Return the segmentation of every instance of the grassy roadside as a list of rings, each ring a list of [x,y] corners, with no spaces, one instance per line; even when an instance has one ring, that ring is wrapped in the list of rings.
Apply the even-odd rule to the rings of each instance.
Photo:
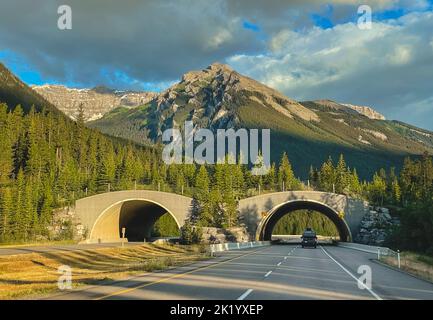
[[[30,297],[43,294],[58,292],[57,281],[60,275],[57,268],[62,265],[66,265],[72,268],[72,288],[95,284],[103,280],[116,280],[146,272],[165,269],[171,266],[176,266],[204,259],[208,257],[204,247],[143,244],[139,246],[120,248],[106,248],[77,251],[61,251],[46,253],[34,253],[22,255],[6,256],[0,256],[0,299],[17,299]]]
[[[409,273],[426,280],[433,282],[433,257],[419,254],[411,252],[403,252],[400,254],[401,258],[401,269]],[[396,257],[385,257],[380,260],[391,266],[398,268],[398,263]]]
[[[25,242],[14,242],[0,243],[0,248],[21,247],[43,246],[47,246],[64,245],[78,244],[78,241],[70,240],[52,240],[54,241]]]

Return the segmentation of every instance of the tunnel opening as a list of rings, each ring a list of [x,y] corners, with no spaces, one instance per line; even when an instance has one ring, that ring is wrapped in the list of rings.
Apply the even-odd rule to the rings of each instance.
[[[339,240],[339,233],[333,222],[325,215],[319,212],[311,210],[297,210],[295,211],[288,212],[277,221],[272,231],[272,241],[278,241],[286,243],[289,242],[299,242],[300,237],[307,228],[312,229],[318,237],[322,243],[331,243]]]
[[[169,211],[159,204],[148,200],[141,200],[129,200],[118,203],[104,211],[98,219],[94,226],[90,236],[91,240],[101,242],[120,241],[122,238],[122,231],[125,230],[125,238],[130,242],[139,242],[148,241],[154,238],[155,232],[155,224],[160,218],[168,215],[173,219],[178,230],[180,229],[178,222]],[[173,227],[171,222],[171,227]]]
[[[318,202],[302,200],[297,200],[285,203],[272,209],[259,226],[257,233],[258,233],[258,239],[264,241],[271,241],[273,232],[278,223],[284,216],[292,214],[294,212],[298,212],[302,210],[307,210],[319,213],[325,216],[334,224],[338,234],[339,241],[346,242],[351,241],[351,233],[346,223],[343,218],[339,216],[338,212],[326,205]]]

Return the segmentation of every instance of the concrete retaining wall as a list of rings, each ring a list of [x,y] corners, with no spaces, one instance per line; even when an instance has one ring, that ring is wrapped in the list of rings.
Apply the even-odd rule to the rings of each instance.
[[[210,249],[211,253],[236,250],[258,247],[260,247],[270,245],[270,241],[252,241],[254,242],[230,243],[216,244],[210,245]]]

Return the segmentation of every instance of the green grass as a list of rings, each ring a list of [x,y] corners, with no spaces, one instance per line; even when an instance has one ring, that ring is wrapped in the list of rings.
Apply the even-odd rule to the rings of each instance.
[[[433,282],[433,257],[423,254],[416,253],[412,252],[401,252],[400,256],[401,258],[401,269],[409,273],[424,279],[428,281]],[[398,267],[398,263],[396,257],[384,257],[381,261],[394,267]]]
[[[418,261],[425,263],[431,266],[433,266],[433,257],[425,255],[418,255],[417,260],[418,258]]]

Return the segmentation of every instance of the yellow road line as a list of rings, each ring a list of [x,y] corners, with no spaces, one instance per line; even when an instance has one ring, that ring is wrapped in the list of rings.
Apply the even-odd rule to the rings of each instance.
[[[195,269],[184,273],[176,274],[172,276],[161,279],[153,282],[147,283],[134,287],[122,290],[106,295],[93,299],[94,300],[102,300],[107,298],[124,294],[138,289],[161,283],[168,281],[172,279],[179,278],[192,273],[203,270],[211,268],[230,262],[241,258],[247,256],[251,255],[259,251],[261,251],[267,248],[266,246],[265,248],[261,248],[237,257],[233,258],[213,264]]]

